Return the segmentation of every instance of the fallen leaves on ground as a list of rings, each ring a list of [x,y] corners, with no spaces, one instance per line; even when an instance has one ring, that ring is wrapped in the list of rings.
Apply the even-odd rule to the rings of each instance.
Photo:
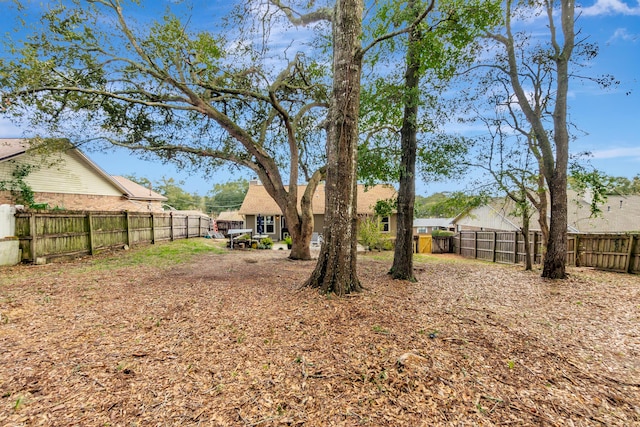
[[[0,424],[12,426],[170,426],[336,426],[527,425],[626,426],[640,423],[640,277],[583,269],[571,269],[568,281],[550,281],[540,278],[539,271],[525,272],[521,267],[474,262],[447,256],[416,263],[417,283],[394,281],[386,274],[391,262],[361,255],[358,273],[367,291],[340,299],[300,287],[316,263],[288,261],[286,251],[236,251],[221,255],[201,255],[191,263],[157,269],[153,265],[96,270],[83,268],[87,260],[42,266],[20,266],[4,270],[12,279],[0,286]]]

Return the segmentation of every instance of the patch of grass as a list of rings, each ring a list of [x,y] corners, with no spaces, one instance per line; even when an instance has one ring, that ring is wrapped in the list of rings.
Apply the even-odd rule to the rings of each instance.
[[[25,399],[24,396],[20,395],[19,395],[16,400],[13,406],[14,411],[18,411],[24,404]]]
[[[170,242],[162,242],[157,244],[137,247],[127,251],[119,251],[115,254],[101,259],[92,260],[89,270],[106,270],[117,268],[140,265],[152,265],[158,267],[165,267],[188,262],[196,256],[207,253],[218,254],[226,253],[222,243],[216,242],[202,238],[197,238],[193,239],[183,239]]]
[[[390,331],[378,325],[376,325],[372,327],[373,332],[381,334],[388,335]]]

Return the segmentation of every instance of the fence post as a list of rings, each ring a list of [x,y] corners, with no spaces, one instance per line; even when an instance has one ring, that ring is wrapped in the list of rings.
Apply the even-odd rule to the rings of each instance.
[[[538,232],[534,232],[532,242],[533,240],[533,249],[531,252],[533,257],[532,261],[534,264],[537,263],[538,247]]]
[[[497,241],[497,232],[494,231],[493,234],[493,247],[492,262],[496,262]]]
[[[579,255],[579,245],[580,241],[579,236],[580,235],[576,234],[574,236],[574,264],[577,268],[578,267],[580,266]]]
[[[127,245],[131,248],[132,246],[130,218],[130,214],[129,211],[125,211],[126,225],[127,241]]]
[[[170,237],[170,241],[173,241],[174,239],[174,224],[173,213],[171,212],[169,212]]]
[[[514,264],[518,264],[518,231],[514,231]]]
[[[87,212],[87,224],[88,238],[89,254],[92,255],[94,254],[94,238],[93,233],[92,216],[91,211]]]
[[[152,212],[150,213],[151,221],[151,243],[154,244],[156,239],[155,228],[154,213]]]
[[[631,273],[631,259],[633,251],[634,241],[634,234],[628,234],[629,244],[627,252],[627,257],[625,263],[625,272],[627,273]]]
[[[474,259],[477,258],[477,254],[478,240],[478,232],[476,231],[474,231]]]
[[[37,257],[37,236],[35,212],[29,212],[30,217],[29,218],[29,226],[31,237],[30,245],[30,249],[32,261],[35,265]]]
[[[188,213],[185,217],[186,231],[186,237],[184,238],[188,239],[189,237],[189,217]]]

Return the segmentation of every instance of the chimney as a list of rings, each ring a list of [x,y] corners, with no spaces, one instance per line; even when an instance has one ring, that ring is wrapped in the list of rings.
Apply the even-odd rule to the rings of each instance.
[[[253,186],[254,185],[261,185],[261,183],[258,177],[252,177],[249,182],[249,185]]]

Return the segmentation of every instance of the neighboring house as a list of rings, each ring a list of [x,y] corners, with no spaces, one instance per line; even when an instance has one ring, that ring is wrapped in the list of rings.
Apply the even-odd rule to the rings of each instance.
[[[0,182],[11,183],[15,178],[13,174],[16,168],[28,167],[29,171],[23,179],[34,194],[34,201],[38,204],[45,204],[50,208],[73,210],[128,211],[147,211],[162,212],[161,203],[167,200],[165,197],[124,178],[110,176],[78,149],[71,147],[65,150],[43,154],[29,148],[28,143],[21,139],[0,139]],[[0,204],[15,204],[15,198],[10,191],[0,191]]]
[[[263,218],[263,233],[268,235],[275,240],[281,240],[288,234],[288,230],[285,217],[276,203],[267,192],[263,185],[254,180],[250,182],[249,188],[242,205],[239,210],[239,214],[245,217],[245,228],[252,229],[256,234],[258,227],[258,214]],[[365,189],[365,185],[358,185],[358,191],[357,198],[358,210],[357,214],[362,217],[374,215],[374,207],[377,201],[396,198],[396,191],[392,186],[384,185],[378,185]],[[313,197],[312,204],[314,219],[314,232],[322,233],[324,225],[325,197],[325,185],[320,183]],[[395,213],[389,217],[381,218],[384,233],[389,233],[390,237],[395,237],[397,222]],[[298,206],[307,185],[298,185]]]
[[[592,218],[590,208],[590,202],[588,198],[578,196],[575,192],[570,191],[568,205],[568,231],[576,233],[612,233],[636,231],[640,231],[640,196],[636,195],[623,196],[615,195],[609,195],[606,202],[600,206],[601,213]],[[520,231],[522,222],[521,218],[513,215],[515,207],[512,201],[508,199],[495,199],[489,203],[453,218],[453,223],[458,231],[462,230],[489,231]],[[530,227],[532,231],[539,230],[537,211],[530,220]]]
[[[452,223],[453,218],[418,218],[413,220],[413,234],[429,234],[433,231],[436,230],[455,231],[455,227]]]
[[[587,199],[578,199],[570,200],[568,206],[568,225],[580,233],[606,233],[629,232],[633,231],[640,232],[640,195],[630,195],[626,196],[616,195],[609,195],[604,203],[600,207],[601,213],[592,218],[590,214],[590,201]]]
[[[504,199],[495,199],[486,204],[462,213],[455,217],[452,221],[456,231],[519,231],[521,227],[521,219],[510,214],[514,211],[514,205],[510,199]],[[537,220],[532,218],[530,226],[531,230],[536,229]]]
[[[167,201],[166,197],[147,188],[139,184],[121,176],[111,176],[111,178],[127,191],[127,200],[133,204],[137,204],[140,209],[131,209],[129,210],[144,211],[164,211],[163,204]]]
[[[239,211],[222,211],[215,220],[217,227],[218,231],[226,237],[229,229],[240,229],[244,228],[244,217],[237,212]]]

